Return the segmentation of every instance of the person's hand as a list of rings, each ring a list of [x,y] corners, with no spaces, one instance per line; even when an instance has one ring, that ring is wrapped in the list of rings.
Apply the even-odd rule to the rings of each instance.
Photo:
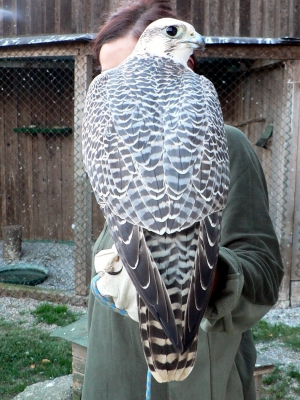
[[[137,296],[136,290],[130,279],[128,274],[121,261],[117,253],[115,246],[113,245],[111,249],[101,251],[95,255],[94,262],[96,272],[99,277],[96,282],[97,288],[102,296],[107,297],[112,299],[117,309],[125,310],[133,320],[138,321]]]

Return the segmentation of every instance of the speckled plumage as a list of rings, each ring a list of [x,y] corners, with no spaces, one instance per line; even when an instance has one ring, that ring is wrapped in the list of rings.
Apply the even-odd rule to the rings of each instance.
[[[162,38],[162,47],[166,49],[164,55],[149,53],[147,44],[161,35],[163,19],[159,21],[159,30],[154,23],[142,36],[133,54],[116,68],[109,70],[95,78],[91,85],[87,96],[83,124],[83,153],[86,169],[97,199],[104,212],[110,231],[121,259],[138,292],[141,336],[143,343],[145,356],[150,369],[158,381],[181,380],[188,375],[194,364],[197,346],[197,331],[208,301],[217,260],[220,236],[221,212],[226,203],[229,181],[229,172],[227,146],[221,110],[214,87],[206,78],[197,75],[175,59],[172,52],[176,52],[176,38]],[[180,37],[182,41],[192,27],[177,20],[183,31]]]

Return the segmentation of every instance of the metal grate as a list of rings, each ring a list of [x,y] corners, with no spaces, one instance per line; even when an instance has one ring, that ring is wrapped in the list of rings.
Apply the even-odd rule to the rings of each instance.
[[[207,77],[214,83],[220,99],[225,123],[236,127],[244,132],[252,144],[260,160],[264,170],[269,190],[270,214],[277,234],[279,238],[283,236],[286,218],[287,186],[287,173],[292,141],[292,87],[289,83],[291,72],[286,61],[279,60],[225,59],[202,59],[198,64],[198,71]],[[267,128],[272,135],[266,135],[266,140],[262,140]]]

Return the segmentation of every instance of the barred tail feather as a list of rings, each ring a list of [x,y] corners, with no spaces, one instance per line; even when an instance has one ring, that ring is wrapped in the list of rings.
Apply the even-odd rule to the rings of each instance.
[[[140,297],[139,298],[139,314],[140,330],[144,354],[150,371],[158,383],[173,381],[180,381],[185,379],[191,372],[195,363],[197,351],[197,345],[198,337],[196,335],[188,350],[181,354],[181,353],[176,352],[170,340],[165,334],[161,325],[153,316]]]

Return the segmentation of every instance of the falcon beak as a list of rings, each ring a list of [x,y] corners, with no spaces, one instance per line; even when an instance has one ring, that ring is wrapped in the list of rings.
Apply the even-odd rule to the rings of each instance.
[[[204,49],[205,45],[204,39],[203,38],[199,33],[195,32],[193,32],[189,41],[187,42],[190,44],[191,48],[196,49]]]

